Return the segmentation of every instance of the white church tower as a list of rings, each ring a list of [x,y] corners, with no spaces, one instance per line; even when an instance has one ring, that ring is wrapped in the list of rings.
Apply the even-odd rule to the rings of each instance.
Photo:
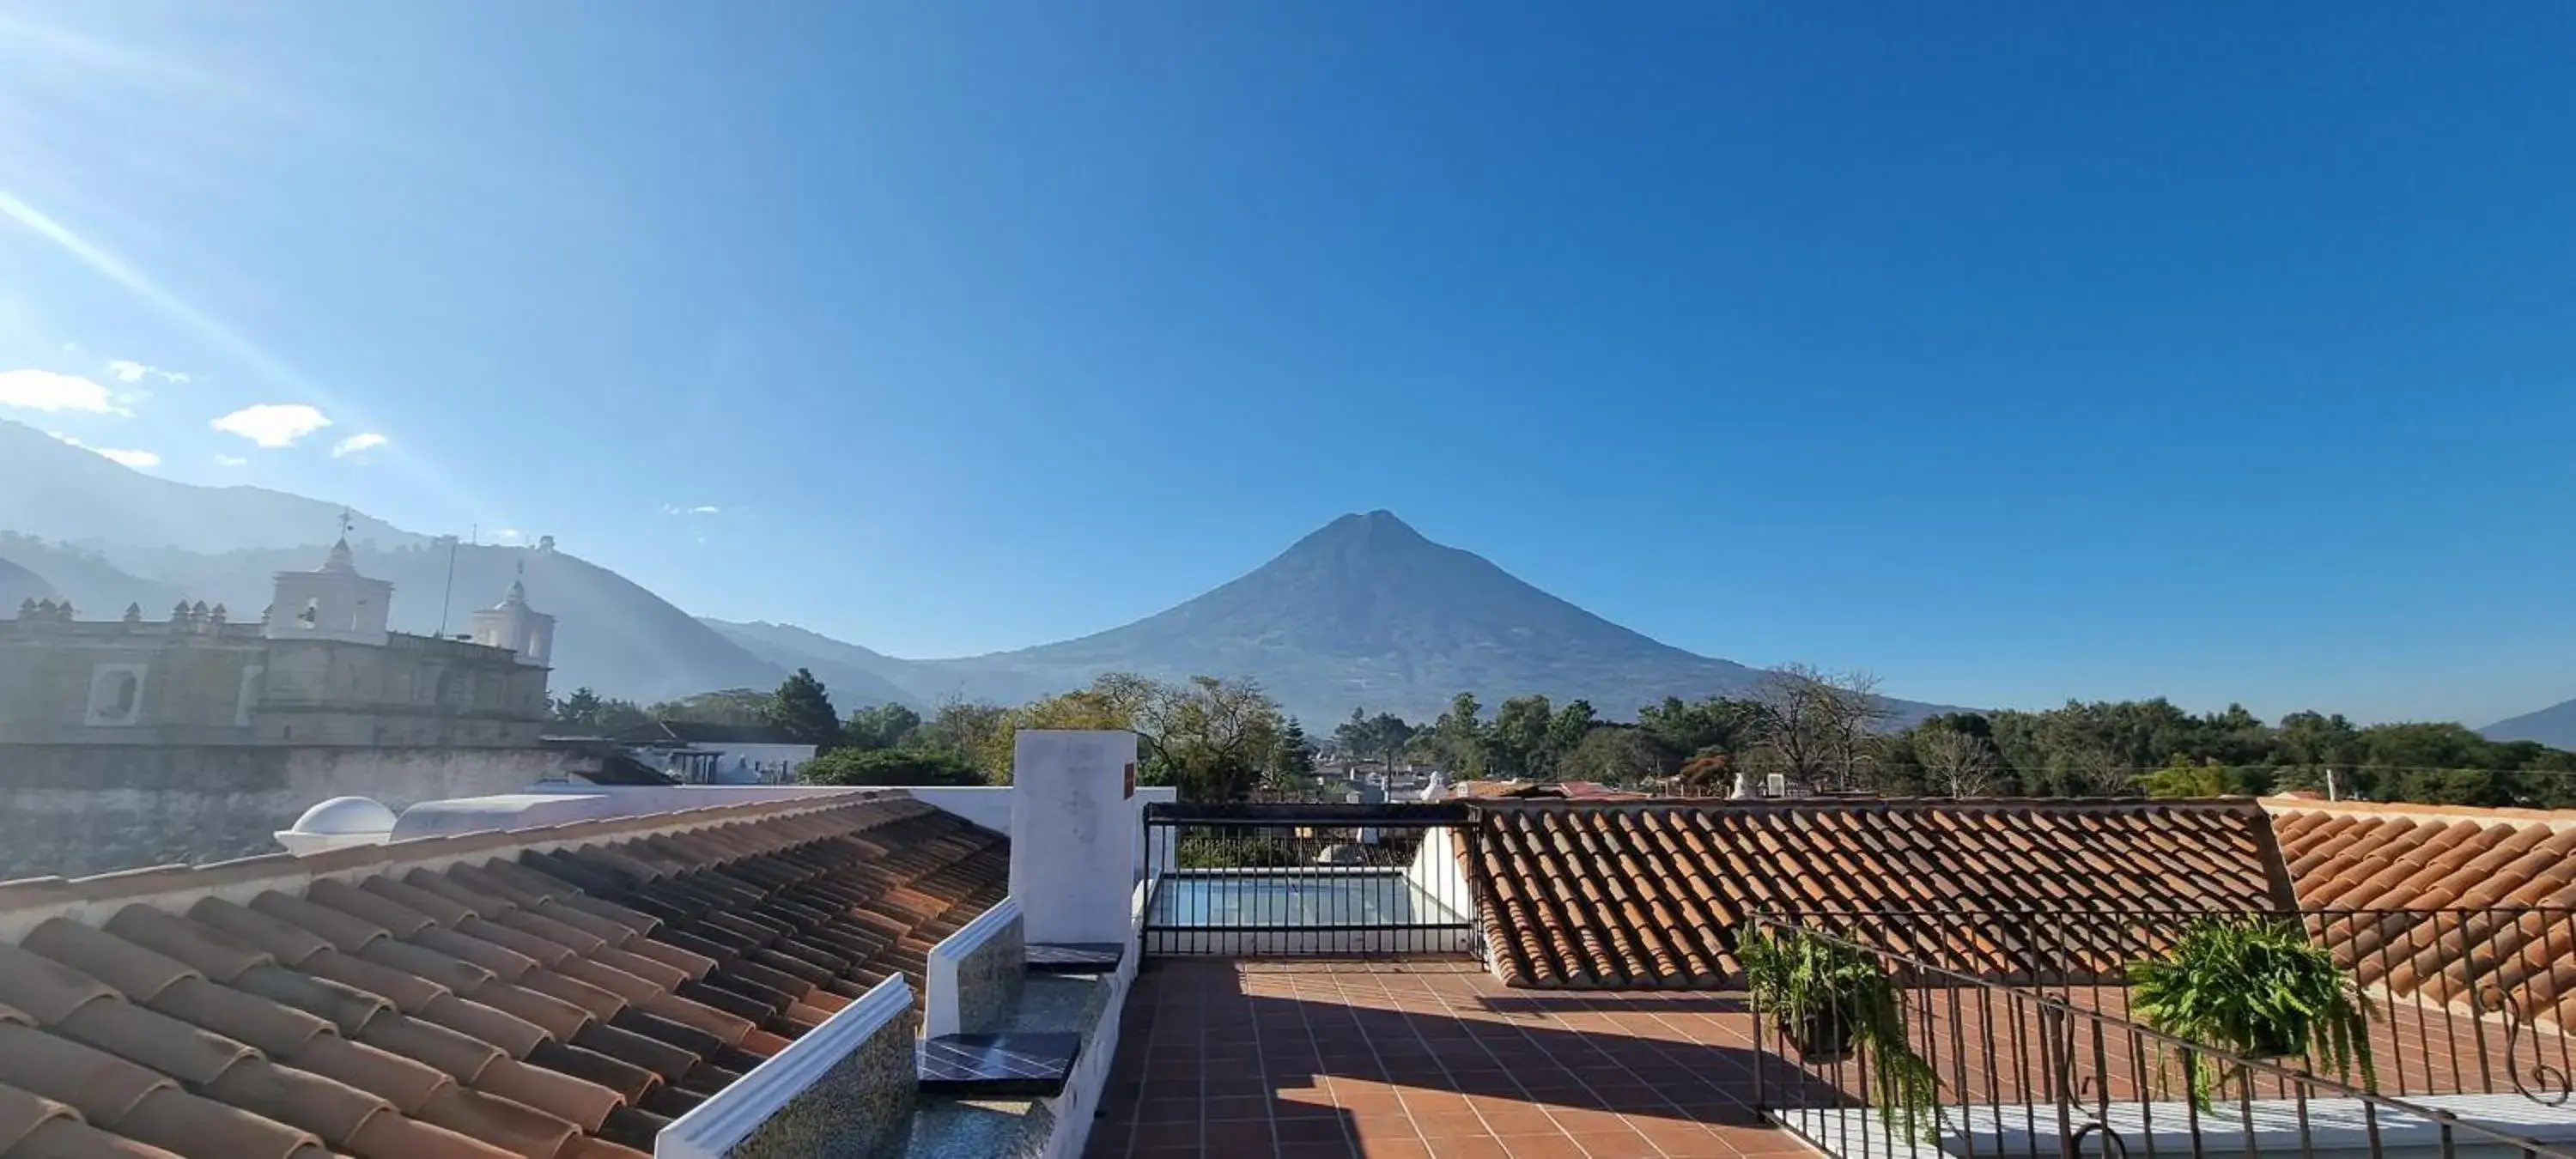
[[[541,666],[549,663],[554,624],[554,616],[533,610],[527,603],[523,579],[524,567],[521,563],[521,578],[513,580],[500,603],[491,608],[474,611],[471,617],[471,635],[475,644],[512,649],[522,663]]]
[[[350,518],[343,513],[342,534],[319,569],[309,572],[280,572],[275,575],[274,597],[262,632],[269,639],[317,639],[383,645],[387,642],[392,583],[363,576],[357,571],[346,535]]]

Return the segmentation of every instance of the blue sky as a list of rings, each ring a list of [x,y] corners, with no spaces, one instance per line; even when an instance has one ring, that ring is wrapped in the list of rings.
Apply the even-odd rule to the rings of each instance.
[[[952,654],[1033,644],[1124,622],[1232,577],[1338,513],[1382,507],[1601,614],[1700,653],[1875,669],[1899,695],[2006,706],[2165,693],[2189,705],[2487,719],[2576,695],[2570,431],[2576,368],[2576,12],[2557,4],[2012,5],[764,4],[201,4],[0,2],[0,405],[18,417],[190,482],[252,482],[347,501],[413,529],[544,533],[702,613],[793,621],[900,654]]]

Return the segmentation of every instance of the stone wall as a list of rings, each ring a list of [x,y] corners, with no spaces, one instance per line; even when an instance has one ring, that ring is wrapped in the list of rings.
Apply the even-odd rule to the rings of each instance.
[[[144,625],[128,633],[120,624],[22,625],[0,622],[0,743],[71,743],[84,741],[134,745],[186,745],[249,741],[245,688],[255,692],[268,649],[253,626],[232,625],[219,634],[169,630],[168,625]],[[105,681],[130,678],[131,703],[117,705]]]
[[[113,746],[81,745],[0,745],[0,879],[42,875],[75,876],[148,865],[215,860],[278,851],[272,832],[288,827],[309,806],[337,795],[368,796],[398,810],[419,801],[516,791],[561,773],[564,757],[544,749],[273,746]]]

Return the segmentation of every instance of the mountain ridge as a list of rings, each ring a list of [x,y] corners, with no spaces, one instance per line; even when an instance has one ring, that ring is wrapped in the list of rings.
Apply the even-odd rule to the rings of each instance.
[[[22,423],[0,418],[0,528],[68,543],[106,542],[216,554],[245,547],[280,548],[330,544],[346,507],[286,492],[246,485],[209,487],[160,478],[111,461]],[[392,544],[426,543],[431,537],[403,530],[381,519],[350,511],[352,536]]]
[[[2476,730],[2487,739],[2502,742],[2526,740],[2535,741],[2560,749],[2576,749],[2576,699],[2570,699],[2542,709],[2501,720]]]
[[[1525,693],[1591,701],[1605,717],[1622,718],[1664,698],[1746,693],[1761,671],[1670,646],[1528,584],[1474,552],[1434,542],[1385,509],[1334,518],[1251,571],[1152,615],[1075,638],[983,655],[938,659],[898,659],[790,624],[694,617],[620,574],[557,549],[458,545],[366,519],[352,533],[360,570],[395,584],[394,627],[419,634],[462,631],[468,616],[524,570],[532,604],[558,617],[554,686],[647,701],[730,687],[773,685],[796,667],[815,670],[843,710],[894,699],[922,709],[953,698],[1013,703],[1079,686],[1113,669],[1174,681],[1201,674],[1256,679],[1291,712],[1320,726],[1358,707],[1429,720],[1463,689],[1490,703]],[[25,534],[0,538],[0,553],[94,616],[112,616],[133,602],[156,618],[176,599],[224,603],[247,619],[269,600],[272,573],[317,566],[316,527],[335,531],[340,506],[259,488],[207,488],[151,477],[19,424],[0,422],[0,527]],[[30,490],[84,494],[70,506],[27,499]],[[1889,700],[1900,719],[1921,716],[1938,706]]]

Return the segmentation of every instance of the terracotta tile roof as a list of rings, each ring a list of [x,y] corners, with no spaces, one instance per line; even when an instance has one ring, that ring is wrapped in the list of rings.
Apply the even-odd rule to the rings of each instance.
[[[1493,964],[1509,984],[1545,989],[1719,986],[1738,971],[1731,948],[1749,914],[1871,915],[1866,933],[1943,964],[2006,976],[2114,971],[2135,947],[2103,945],[2094,962],[2032,947],[2068,941],[2026,926],[2053,913],[2170,909],[2283,910],[2290,904],[2288,885],[2264,810],[2251,802],[1873,801],[1477,802],[1469,870]],[[1884,915],[1939,910],[1940,920],[1915,923],[1885,919]]]
[[[2271,798],[2266,801],[2303,909],[2317,912],[2315,929],[2365,984],[2399,995],[2423,994],[2444,1003],[2464,1000],[2474,986],[2491,1009],[2496,994],[2510,994],[2527,1015],[2576,1020],[2576,811],[2543,811]]]
[[[895,971],[918,976],[926,949],[1005,894],[1006,840],[912,799],[881,798],[680,813],[91,879],[0,884],[0,982],[0,1156],[501,1157],[583,1159],[649,1153],[657,1130]]]

